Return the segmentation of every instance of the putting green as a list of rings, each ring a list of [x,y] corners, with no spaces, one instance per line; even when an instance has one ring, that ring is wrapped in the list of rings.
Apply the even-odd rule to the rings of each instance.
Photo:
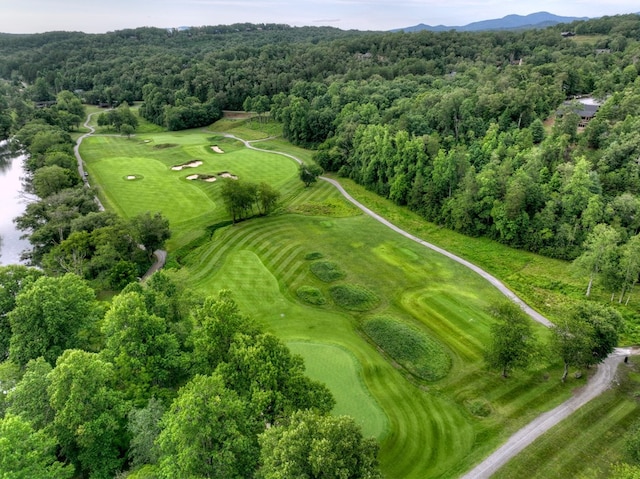
[[[360,364],[355,360],[354,356],[342,348],[334,345],[306,342],[288,342],[287,345],[291,351],[303,357],[308,376],[327,385],[336,399],[336,405],[332,412],[336,415],[347,415],[352,417],[361,425],[364,435],[381,439],[387,431],[387,419],[384,413],[373,399],[363,383]]]

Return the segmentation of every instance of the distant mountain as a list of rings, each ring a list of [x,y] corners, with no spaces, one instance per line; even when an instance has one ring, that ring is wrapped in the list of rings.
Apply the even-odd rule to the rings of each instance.
[[[395,29],[394,31],[414,32],[424,30],[434,31],[436,32],[453,30],[462,31],[510,30],[541,28],[545,28],[560,23],[570,23],[577,20],[588,20],[588,17],[569,17],[559,16],[546,12],[539,12],[524,16],[518,15],[509,15],[499,19],[494,19],[474,22],[464,26],[447,26],[443,25],[433,26],[422,24],[404,28]]]

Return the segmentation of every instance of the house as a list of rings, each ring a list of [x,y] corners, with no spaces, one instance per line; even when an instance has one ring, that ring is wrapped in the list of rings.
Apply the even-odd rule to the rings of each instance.
[[[600,106],[600,103],[592,97],[585,97],[583,98],[578,98],[569,101],[565,101],[556,113],[558,117],[560,117],[569,112],[574,112],[581,118],[577,126],[583,129],[596,114]]]
[[[563,31],[565,32],[561,32],[561,36],[565,38],[576,36],[574,32],[567,31]]]

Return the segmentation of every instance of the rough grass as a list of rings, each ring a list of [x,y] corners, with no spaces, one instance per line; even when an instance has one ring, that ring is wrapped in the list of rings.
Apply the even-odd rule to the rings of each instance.
[[[316,305],[322,305],[326,303],[326,299],[321,291],[317,288],[310,286],[303,285],[299,287],[296,291],[297,296],[304,302],[309,304]]]
[[[430,381],[441,379],[447,375],[451,367],[451,359],[444,347],[439,343],[421,331],[393,318],[382,316],[378,316],[365,321],[362,326],[366,334],[387,354],[411,373],[420,378]]]
[[[370,310],[376,307],[380,300],[374,292],[361,285],[351,284],[338,284],[330,287],[329,292],[334,302],[339,306],[347,310],[360,312]]]
[[[324,282],[330,283],[342,278],[345,276],[345,272],[340,269],[338,265],[334,262],[328,261],[316,261],[310,265],[310,269],[313,274],[319,279]]]

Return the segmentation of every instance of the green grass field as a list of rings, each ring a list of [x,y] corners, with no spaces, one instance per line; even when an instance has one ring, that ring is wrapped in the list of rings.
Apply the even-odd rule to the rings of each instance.
[[[171,265],[180,266],[189,286],[207,294],[230,288],[241,309],[283,340],[304,357],[310,376],[327,383],[337,398],[336,414],[351,414],[367,432],[381,440],[380,462],[387,478],[455,477],[467,470],[530,419],[562,402],[584,379],[560,383],[560,365],[541,362],[504,380],[498,372],[486,371],[482,360],[491,322],[488,309],[503,296],[473,272],[397,234],[352,207],[325,181],[306,189],[297,178],[297,164],[284,156],[247,150],[241,144],[210,131],[197,130],[174,133],[148,132],[129,139],[117,136],[95,136],[84,141],[81,151],[106,207],[128,217],[144,210],[160,211],[170,219],[173,236],[168,245]],[[442,245],[490,270],[543,311],[555,311],[555,302],[562,302],[561,288],[578,288],[574,279],[566,280],[566,264],[511,250],[485,240],[469,239],[434,227],[346,181],[354,195],[404,228]],[[449,374],[439,381],[423,382],[385,353],[362,331],[366,321],[380,316],[392,318],[438,345],[451,359]],[[282,193],[282,205],[274,214],[223,227],[228,217],[221,204],[217,184],[184,179],[191,173],[214,174],[225,170],[253,182],[267,181]],[[377,298],[356,311],[340,307],[330,289],[338,284],[359,285]],[[316,261],[337,265],[344,276],[334,282],[325,282],[311,271]],[[310,161],[311,154],[277,139],[257,143],[262,149],[283,151]],[[327,300],[322,304],[308,304],[297,293],[304,287]],[[197,168],[173,172],[170,167],[197,159],[204,163]],[[543,338],[549,331],[536,325],[535,332]],[[224,155],[212,152],[213,143],[223,149]],[[233,133],[245,130],[240,124]],[[129,174],[141,179],[126,180]]]

